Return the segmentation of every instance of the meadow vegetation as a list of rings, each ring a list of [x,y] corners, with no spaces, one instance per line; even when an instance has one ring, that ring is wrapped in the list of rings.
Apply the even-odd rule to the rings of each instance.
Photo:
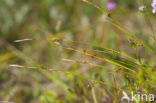
[[[111,0],[113,1],[105,0],[0,0],[0,102],[9,103],[9,102],[16,103],[122,103],[121,99],[124,91],[130,96],[132,92],[139,94],[154,94],[156,98],[156,20],[156,16],[155,12],[156,8],[156,4],[155,0]],[[155,101],[152,102],[143,100],[138,103],[155,103]]]

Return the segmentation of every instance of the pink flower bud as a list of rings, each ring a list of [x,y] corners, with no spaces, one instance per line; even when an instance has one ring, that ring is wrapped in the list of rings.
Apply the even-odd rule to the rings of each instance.
[[[108,10],[112,10],[116,9],[117,6],[115,2],[111,1],[107,3],[107,6]]]

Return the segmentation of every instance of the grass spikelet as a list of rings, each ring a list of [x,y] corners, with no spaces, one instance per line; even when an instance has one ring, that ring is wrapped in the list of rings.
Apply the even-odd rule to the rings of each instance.
[[[25,39],[17,40],[13,41],[15,42],[19,42],[30,41],[34,39],[26,38]]]

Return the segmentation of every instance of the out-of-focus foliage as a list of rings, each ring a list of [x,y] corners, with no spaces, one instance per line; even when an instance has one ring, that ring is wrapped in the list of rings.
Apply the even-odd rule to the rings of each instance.
[[[113,26],[111,21],[101,12],[93,6],[80,0],[0,0],[0,101],[8,101],[16,103],[104,103],[121,103],[120,99],[122,94],[120,89],[130,92],[132,91],[146,93],[156,93],[155,85],[156,81],[155,62],[156,62],[155,55],[151,53],[144,47],[130,37],[125,35],[123,31]],[[156,22],[155,17],[152,13],[151,2],[150,0],[114,0],[118,7],[113,11],[107,11],[107,4],[108,0],[87,0],[100,7],[101,7],[103,11],[109,12],[111,17],[115,18],[144,43],[154,51],[155,51],[155,41],[154,39]],[[43,71],[25,67],[23,68],[10,67],[9,64],[17,64],[30,67],[42,67]],[[72,73],[60,72],[50,72],[45,70],[52,67],[52,69],[69,71]],[[138,7],[145,4],[146,8],[145,12],[139,12]],[[32,41],[14,42],[15,40],[27,38],[33,39]],[[53,40],[44,38],[57,38]],[[136,71],[135,75],[132,71]],[[111,49],[115,50],[117,51],[111,51]],[[127,55],[122,55],[122,53]],[[55,45],[57,44],[62,46]]]

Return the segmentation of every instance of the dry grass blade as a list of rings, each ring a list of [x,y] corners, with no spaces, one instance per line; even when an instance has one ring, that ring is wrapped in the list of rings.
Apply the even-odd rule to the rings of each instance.
[[[23,65],[14,64],[16,65],[12,64],[10,65],[17,68],[24,68],[22,69],[26,68],[31,69],[35,69],[43,71],[54,72],[60,72],[73,75],[78,77],[81,78],[90,80],[95,82],[98,83],[109,86],[110,87],[123,91],[125,91],[125,90],[115,87],[102,81],[97,80],[83,75],[78,74],[68,71],[67,71],[60,69],[52,69],[48,67],[41,65],[37,67],[21,66]]]
[[[116,65],[126,69],[134,73],[135,73],[137,72],[125,66],[111,60],[107,58],[98,56],[87,52],[81,51],[83,50],[75,50],[77,49],[62,47],[65,48],[66,50],[70,50],[73,51],[78,52],[87,56],[95,58],[100,60],[104,60],[105,61]]]
[[[132,74],[124,71],[121,71],[122,70],[116,69],[114,70],[113,68],[109,68],[102,65],[99,65],[99,64],[94,64],[94,63],[91,63],[87,61],[75,61],[76,60],[66,59],[64,58],[62,59],[63,61],[67,61],[67,62],[75,62],[75,63],[80,63],[80,64],[88,64],[88,65],[95,66],[95,67],[100,67],[100,68],[108,69],[108,70],[111,70],[115,72],[120,72],[127,75],[127,76],[131,78],[134,78],[135,76]],[[121,69],[121,68],[120,69]]]
[[[105,51],[99,50],[95,50],[93,51],[104,53],[102,52],[106,52],[114,54],[120,55],[124,57],[126,57],[136,62],[137,60],[136,59],[129,56],[118,51],[104,47],[106,48],[103,48],[107,50]],[[92,46],[92,44],[90,43],[88,43],[80,41],[66,40],[62,40],[65,41],[70,42],[83,44],[87,45]],[[94,47],[98,47],[100,46],[93,45]]]

